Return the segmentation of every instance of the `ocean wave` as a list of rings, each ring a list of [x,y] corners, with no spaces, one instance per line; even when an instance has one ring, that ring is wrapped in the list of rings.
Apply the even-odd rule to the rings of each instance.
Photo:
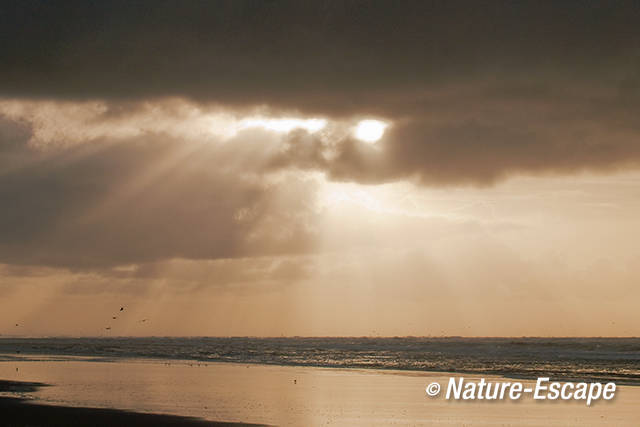
[[[7,360],[61,357],[81,358],[97,361],[115,361],[123,359],[165,359],[322,367],[339,368],[357,368],[452,372],[499,375],[515,378],[532,378],[548,376],[555,380],[614,381],[620,384],[640,385],[640,339],[636,338],[428,338],[413,337],[379,338],[214,338],[207,337],[187,338],[168,338],[149,337],[141,338],[0,338],[0,360]]]

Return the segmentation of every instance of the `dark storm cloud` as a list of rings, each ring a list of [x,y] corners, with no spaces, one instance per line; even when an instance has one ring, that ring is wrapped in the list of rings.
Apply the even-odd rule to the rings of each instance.
[[[303,183],[290,179],[283,195],[281,187],[264,185],[242,170],[250,160],[236,165],[229,161],[234,155],[228,145],[218,144],[214,141],[200,142],[176,140],[163,135],[148,135],[116,142],[98,140],[72,147],[43,152],[29,148],[26,142],[30,134],[6,120],[0,133],[16,137],[12,142],[3,144],[3,159],[19,155],[24,159],[18,167],[4,169],[0,175],[0,237],[0,261],[6,263],[88,268],[147,262],[171,258],[213,259],[306,252],[313,238],[313,231],[306,225],[312,214],[305,204],[314,191]],[[246,143],[240,136],[229,143],[240,150]]]
[[[4,95],[46,97],[87,98],[185,96],[227,104],[268,104],[323,113],[378,112],[393,116],[397,111],[413,113],[422,90],[492,78],[523,79],[538,94],[548,90],[548,78],[563,83],[579,79],[602,78],[637,88],[640,33],[636,28],[640,13],[637,2],[591,2],[437,1],[401,2],[375,1],[323,2],[233,1],[151,1],[147,2],[33,1],[4,2],[0,14],[1,59],[0,90]]]
[[[382,139],[373,145],[349,137],[337,142],[325,141],[321,136],[311,135],[303,131],[294,134],[279,154],[275,156],[269,166],[275,168],[292,167],[325,171],[331,179],[346,181],[353,180],[363,183],[381,183],[401,179],[407,179],[430,185],[453,185],[458,184],[483,186],[493,184],[509,175],[524,172],[550,174],[584,171],[611,171],[625,167],[638,167],[640,163],[640,137],[632,123],[620,123],[618,127],[589,122],[569,123],[556,127],[549,127],[547,123],[508,121],[495,122],[474,119],[461,122],[422,123],[415,121],[401,123],[390,129]]]
[[[19,98],[90,99],[130,100],[177,96],[233,108],[267,105],[275,111],[298,110],[305,114],[346,118],[376,116],[395,123],[377,152],[348,139],[334,148],[341,154],[328,162],[308,140],[303,147],[291,147],[274,164],[323,169],[337,179],[377,182],[414,177],[427,184],[489,183],[514,173],[569,172],[585,169],[609,170],[639,163],[637,114],[640,110],[640,7],[637,2],[581,1],[547,2],[536,1],[296,2],[234,0],[214,2],[56,2],[35,1],[3,2],[0,14],[0,95]]]
[[[556,173],[579,172],[584,170],[609,171],[624,167],[637,167],[640,163],[640,135],[611,128],[603,128],[587,123],[573,124],[569,123],[555,128],[535,123],[512,123],[470,120],[466,122],[442,124],[438,126],[432,126],[413,123],[390,132],[388,138],[381,142],[382,148],[381,161],[384,166],[380,169],[386,176],[372,178],[382,180],[394,179],[400,176],[414,177],[424,183],[490,185],[510,174],[526,172],[552,174]],[[354,159],[347,159],[350,164],[354,164]]]

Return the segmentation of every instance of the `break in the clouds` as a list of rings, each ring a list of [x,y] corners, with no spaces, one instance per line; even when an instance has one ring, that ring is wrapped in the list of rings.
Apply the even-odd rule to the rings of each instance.
[[[0,15],[0,38],[12,41],[1,46],[0,93],[7,97],[64,100],[110,100],[117,102],[178,96],[236,111],[261,106],[277,113],[293,112],[342,120],[357,117],[376,117],[393,123],[377,151],[347,138],[331,145],[338,156],[303,158],[297,154],[275,163],[323,170],[336,179],[371,183],[414,178],[425,184],[488,184],[519,173],[570,173],[586,169],[604,171],[639,165],[637,113],[640,106],[640,8],[636,2],[475,2],[463,1],[441,2],[264,2],[242,1],[198,2],[63,2],[20,1],[3,3]]]

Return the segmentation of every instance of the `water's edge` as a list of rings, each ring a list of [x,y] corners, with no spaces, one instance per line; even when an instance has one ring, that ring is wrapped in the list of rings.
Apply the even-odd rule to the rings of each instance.
[[[0,360],[10,361],[31,360],[40,356],[58,356],[105,362],[128,359],[190,360],[200,362],[224,362],[271,365],[418,371],[495,375],[509,378],[532,379],[545,375],[555,380],[614,382],[627,385],[640,385],[640,338],[634,338],[393,338],[152,338],[0,338]]]

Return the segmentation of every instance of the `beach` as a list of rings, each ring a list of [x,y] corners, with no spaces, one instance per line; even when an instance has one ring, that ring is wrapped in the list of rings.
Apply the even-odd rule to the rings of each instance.
[[[380,425],[636,425],[637,403],[640,398],[640,388],[632,386],[619,386],[615,398],[610,401],[598,401],[588,407],[581,401],[536,401],[526,396],[517,401],[464,401],[446,400],[443,395],[428,398],[424,386],[437,381],[444,387],[450,377],[464,376],[468,380],[479,379],[478,375],[370,369],[346,369],[226,363],[207,363],[185,360],[140,360],[99,361],[38,357],[0,362],[0,378],[4,380],[43,383],[48,386],[32,386],[23,391],[3,392],[2,405],[18,417],[30,414],[47,421],[51,413],[60,419],[80,416],[94,425],[196,425],[204,421],[278,425]],[[482,376],[490,381],[508,381],[502,377]],[[22,397],[28,403],[19,403],[6,396]],[[165,417],[154,418],[149,414],[160,414]],[[57,425],[48,421],[38,425]],[[71,408],[96,408],[80,410]]]

